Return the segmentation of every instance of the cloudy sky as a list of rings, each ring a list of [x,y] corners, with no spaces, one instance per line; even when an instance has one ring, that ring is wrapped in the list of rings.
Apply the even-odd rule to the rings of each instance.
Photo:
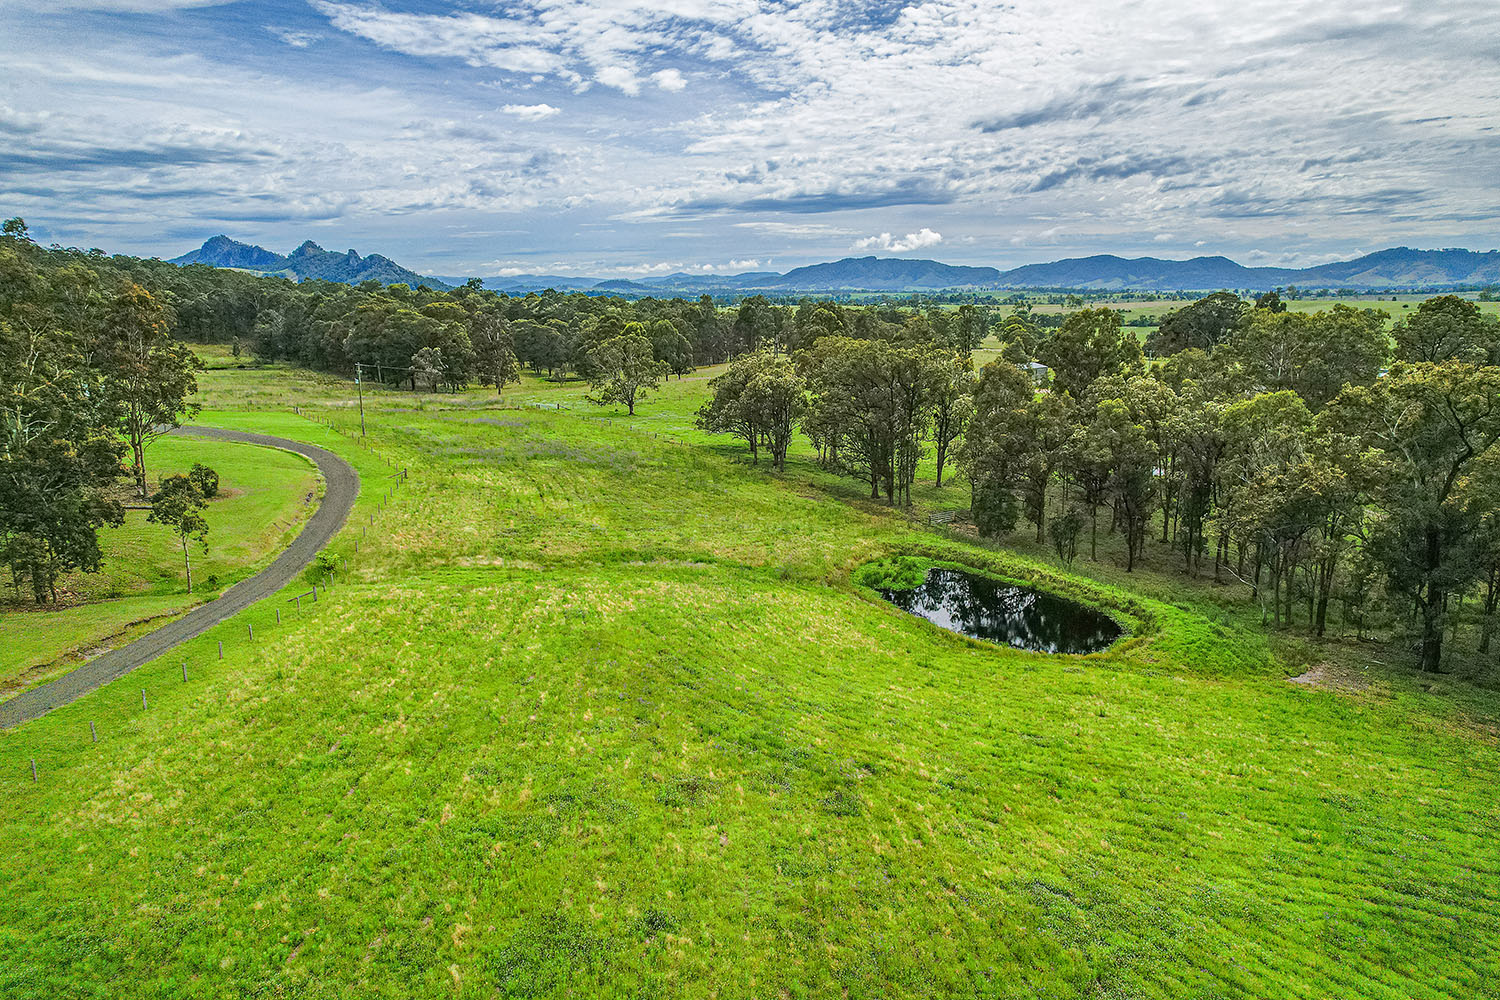
[[[855,254],[907,255],[1002,267],[1094,252],[1177,257],[1222,253],[1246,263],[1311,264],[1390,246],[1495,248],[1500,199],[1500,4],[1467,0],[1382,3],[1378,0],[1017,0],[1013,3],[880,0],[466,0],[4,0],[0,12],[8,66],[0,78],[0,215],[24,215],[41,241],[172,257],[221,232],[283,252],[309,237],[330,249],[381,252],[427,274],[477,274],[775,270]]]

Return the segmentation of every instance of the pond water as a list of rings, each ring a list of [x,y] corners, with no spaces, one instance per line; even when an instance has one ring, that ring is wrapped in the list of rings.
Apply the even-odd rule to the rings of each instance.
[[[921,586],[905,590],[881,590],[884,597],[899,608],[949,630],[980,639],[1031,651],[1071,654],[1091,653],[1106,648],[1121,635],[1121,628],[1107,615],[1066,599],[957,570],[932,567]]]

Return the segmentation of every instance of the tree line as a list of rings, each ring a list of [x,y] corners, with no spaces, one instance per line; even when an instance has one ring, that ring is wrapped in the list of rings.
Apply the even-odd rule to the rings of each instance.
[[[1002,356],[974,373],[968,352],[929,340],[859,339],[837,331],[785,356],[766,349],[740,357],[713,384],[699,426],[736,435],[780,468],[795,424],[826,466],[870,482],[872,498],[908,504],[919,460],[931,453],[938,486],[951,460],[968,480],[972,518],[982,536],[1004,535],[1026,521],[1069,562],[1083,546],[1095,560],[1101,531],[1121,538],[1127,572],[1135,568],[1152,539],[1186,571],[1245,582],[1269,621],[1325,633],[1333,606],[1360,632],[1379,626],[1410,630],[1423,669],[1440,669],[1445,635],[1476,611],[1478,651],[1490,652],[1500,589],[1500,323],[1456,295],[1429,299],[1387,334],[1385,313],[1339,306],[1318,313],[1289,313],[1274,292],[1253,303],[1219,292],[1168,315],[1147,341],[1162,360],[1149,364],[1135,335],[1110,308],[1076,309],[1054,330],[1037,325],[1020,309],[995,323]]]
[[[171,336],[171,316],[159,298],[121,271],[77,255],[53,255],[34,246],[21,219],[11,219],[0,228],[0,558],[8,568],[18,597],[27,586],[38,603],[57,600],[57,577],[70,570],[97,571],[100,562],[98,528],[123,523],[123,507],[114,485],[124,476],[138,499],[155,501],[149,487],[145,453],[149,442],[195,409],[187,400],[196,389],[195,373],[201,366],[192,351]],[[187,532],[201,540],[200,526],[193,521]],[[197,474],[206,485],[210,469]],[[172,486],[170,494],[190,493]],[[167,504],[158,517],[168,518]]]

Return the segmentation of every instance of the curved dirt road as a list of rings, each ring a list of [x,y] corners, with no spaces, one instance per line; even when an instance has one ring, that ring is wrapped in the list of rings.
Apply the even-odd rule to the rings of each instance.
[[[228,589],[219,599],[197,606],[180,617],[134,641],[89,660],[62,677],[22,693],[0,704],[0,729],[9,729],[38,717],[132,671],[286,586],[304,569],[344,523],[360,490],[360,479],[353,468],[335,454],[317,446],[276,437],[209,427],[188,427],[171,432],[229,441],[276,447],[311,458],[326,482],[322,503],[289,546],[266,569]]]

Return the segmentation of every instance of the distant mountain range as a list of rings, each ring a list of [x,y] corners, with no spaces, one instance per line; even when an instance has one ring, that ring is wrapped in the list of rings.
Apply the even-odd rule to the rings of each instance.
[[[242,243],[221,235],[209,239],[199,249],[168,261],[176,265],[204,264],[286,277],[297,281],[318,280],[354,284],[372,280],[385,284],[405,283],[414,287],[421,284],[446,290],[450,285],[438,279],[417,274],[378,254],[363,257],[352,249],[342,254],[325,250],[309,239],[287,255],[283,256],[258,246]]]
[[[1480,253],[1463,249],[1419,250],[1401,247],[1384,250],[1355,259],[1305,268],[1246,267],[1224,257],[1200,257],[1181,262],[1148,257],[1129,260],[1114,256],[1095,256],[1020,267],[1001,274],[1001,284],[1007,287],[1039,287],[1099,290],[1172,290],[1263,289],[1291,285],[1307,288],[1350,288],[1362,290],[1422,289],[1500,282],[1500,251]]]
[[[1345,288],[1369,291],[1442,288],[1463,285],[1500,284],[1500,251],[1478,252],[1463,249],[1417,250],[1402,247],[1309,268],[1246,267],[1220,255],[1180,261],[1149,257],[1130,259],[1107,255],[1068,259],[1002,271],[989,267],[955,266],[929,260],[865,257],[811,265],[782,273],[763,271],[729,275],[676,273],[662,276],[628,279],[548,275],[518,275],[483,279],[484,288],[515,294],[552,289],[628,296],[768,293],[781,295],[862,291],[900,293],[974,289],[1068,289],[1102,291],[1209,291],[1223,289],[1261,290],[1292,285],[1304,288]],[[201,263],[307,280],[317,279],[355,284],[366,280],[443,288],[459,285],[468,279],[460,276],[421,276],[382,256],[328,252],[309,240],[287,256],[217,235],[195,251],[172,260],[175,264]]]

